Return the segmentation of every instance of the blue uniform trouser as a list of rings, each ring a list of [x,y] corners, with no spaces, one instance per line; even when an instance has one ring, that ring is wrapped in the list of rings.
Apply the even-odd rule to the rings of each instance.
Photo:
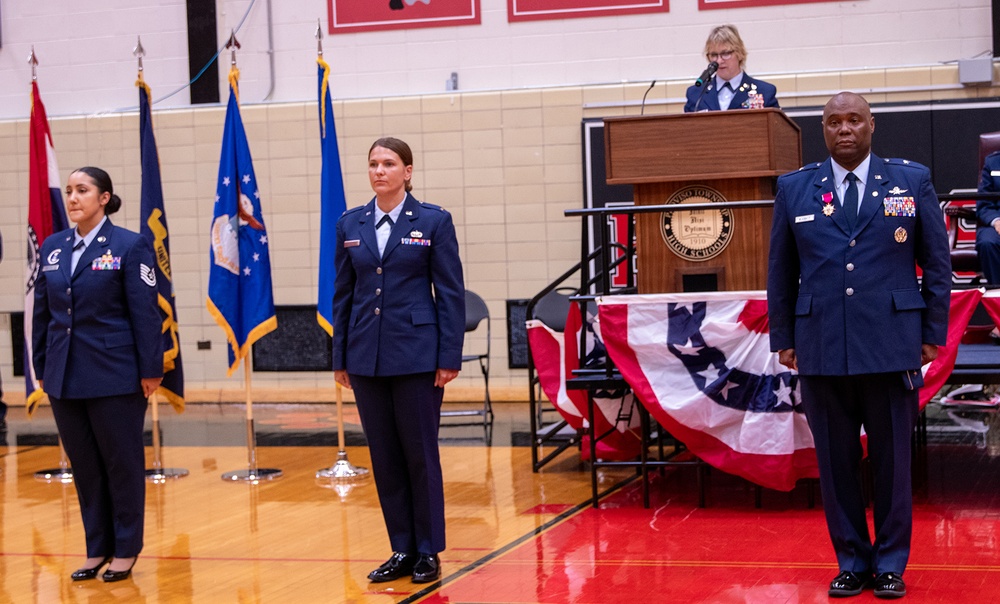
[[[802,402],[815,443],[825,515],[840,569],[857,573],[869,572],[902,574],[908,560],[912,530],[911,441],[919,409],[918,390],[906,388],[905,374],[899,372],[848,376],[800,376]],[[860,437],[862,426],[867,434],[867,446],[874,477],[874,544],[869,535],[860,469],[863,452]]]
[[[978,227],[976,235],[976,250],[979,257],[980,265],[982,271],[988,284],[1000,284],[1000,236],[993,227]]]
[[[126,558],[138,556],[143,544],[145,490],[145,463],[143,439],[143,428],[147,399],[139,392],[128,395],[83,399],[59,399],[49,396],[59,434],[71,465],[84,525],[88,558],[112,556]]]
[[[408,375],[368,377],[353,374],[349,375],[371,456],[374,477],[385,522],[393,552],[435,554],[445,549],[445,527],[443,481],[438,444],[438,437],[443,390],[434,386],[435,372]]]

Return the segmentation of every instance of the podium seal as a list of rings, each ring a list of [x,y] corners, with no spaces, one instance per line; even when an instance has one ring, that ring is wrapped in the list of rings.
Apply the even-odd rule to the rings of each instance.
[[[673,211],[661,213],[661,234],[667,246],[675,255],[690,261],[704,261],[718,256],[731,241],[733,232],[733,220],[732,211],[726,207],[714,210]],[[707,186],[695,185],[678,190],[664,203],[669,204],[692,204],[723,203],[728,201],[720,192]]]

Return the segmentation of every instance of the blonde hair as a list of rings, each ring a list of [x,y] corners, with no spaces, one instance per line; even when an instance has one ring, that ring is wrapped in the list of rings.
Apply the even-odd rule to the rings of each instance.
[[[739,58],[740,69],[744,68],[748,53],[736,26],[729,24],[725,24],[716,27],[711,31],[706,41],[704,52],[707,55],[712,47],[725,46],[731,46],[734,52]]]

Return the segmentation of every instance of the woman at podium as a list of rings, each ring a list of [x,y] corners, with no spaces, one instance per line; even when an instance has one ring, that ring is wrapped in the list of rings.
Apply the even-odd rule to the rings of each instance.
[[[746,58],[748,53],[737,29],[734,25],[727,24],[715,27],[708,36],[705,46],[705,55],[710,65],[694,84],[687,89],[684,112],[713,111],[737,109],[758,109],[768,107],[779,107],[776,97],[776,87],[770,83],[750,77],[744,70]]]

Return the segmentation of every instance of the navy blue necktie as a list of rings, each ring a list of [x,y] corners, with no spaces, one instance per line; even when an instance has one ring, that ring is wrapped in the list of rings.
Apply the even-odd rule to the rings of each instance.
[[[859,199],[857,182],[858,178],[853,172],[848,172],[847,177],[848,185],[844,195],[843,206],[846,216],[849,228],[853,230],[857,219],[859,210],[858,205]]]
[[[376,231],[384,224],[387,222],[391,228],[394,224],[392,219],[388,214],[384,214],[382,218],[378,222],[376,226]]]

